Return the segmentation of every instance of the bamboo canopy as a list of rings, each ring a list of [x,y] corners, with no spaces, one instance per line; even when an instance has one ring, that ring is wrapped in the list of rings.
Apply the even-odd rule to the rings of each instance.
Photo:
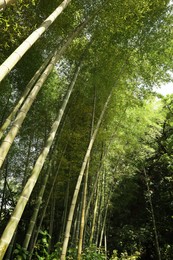
[[[173,245],[172,238],[172,205],[173,195],[172,191],[173,101],[173,95],[162,96],[155,93],[155,87],[172,80],[173,62],[171,58],[173,51],[172,31],[173,15],[173,0],[136,0],[132,1],[98,0],[81,1],[59,0],[0,0],[0,85],[0,159],[0,260],[23,259],[74,259],[81,260],[94,259],[172,259]],[[65,8],[65,12],[55,21]]]

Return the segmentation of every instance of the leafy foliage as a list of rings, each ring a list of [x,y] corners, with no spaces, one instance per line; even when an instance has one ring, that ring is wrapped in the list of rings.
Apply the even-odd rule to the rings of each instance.
[[[172,164],[173,126],[172,115],[173,111],[172,96],[158,99],[152,91],[153,86],[169,80],[170,72],[173,68],[172,57],[173,50],[172,31],[172,5],[167,1],[134,0],[114,1],[77,1],[71,1],[70,5],[35,45],[26,54],[11,73],[1,84],[0,105],[1,109],[0,122],[2,124],[28,82],[48,54],[61,46],[80,23],[86,19],[90,18],[84,30],[75,39],[64,54],[46,82],[29,112],[26,119],[1,171],[0,192],[0,200],[1,204],[0,213],[1,219],[0,230],[4,229],[21,191],[45,142],[52,124],[57,115],[68,89],[68,85],[73,76],[74,69],[82,58],[81,70],[62,122],[59,129],[52,149],[20,223],[16,239],[17,245],[13,255],[17,259],[27,259],[29,253],[22,248],[22,242],[40,190],[45,172],[50,168],[49,177],[35,229],[40,220],[50,194],[54,199],[49,201],[41,229],[46,231],[41,231],[35,247],[33,259],[59,259],[61,254],[62,239],[72,196],[77,178],[92,131],[95,127],[108,95],[112,90],[112,98],[96,139],[90,159],[88,183],[87,204],[91,198],[91,205],[86,222],[84,244],[82,259],[106,259],[106,253],[110,255],[114,251],[111,259],[151,259],[157,257],[154,241],[153,225],[149,200],[150,196],[153,203],[156,224],[161,254],[163,259],[170,260],[173,250],[172,239]],[[21,0],[8,7],[0,16],[0,33],[1,37],[0,50],[0,58],[1,62],[62,2],[44,0],[36,1]],[[80,191],[71,237],[71,245],[68,250],[67,259],[77,259],[78,240],[82,192]],[[91,232],[93,220],[93,213],[97,196],[98,201],[94,231],[94,238],[95,245],[89,247],[89,239]],[[104,231],[108,242],[108,253],[103,246],[103,241],[99,241],[104,221],[107,204],[109,208]],[[57,172],[57,178],[51,195],[50,192]],[[149,192],[146,186],[146,180],[149,185]],[[145,167],[147,178],[143,175]]]

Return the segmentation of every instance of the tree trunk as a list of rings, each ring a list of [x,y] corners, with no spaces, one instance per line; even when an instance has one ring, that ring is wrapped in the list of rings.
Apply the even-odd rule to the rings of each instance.
[[[64,0],[54,11],[40,26],[40,27],[33,32],[14,52],[8,57],[0,67],[1,74],[0,75],[0,83],[4,77],[9,73],[16,64],[22,57],[31,47],[41,36],[55,20],[62,12],[67,6],[70,2],[72,0]]]
[[[12,144],[28,112],[37,95],[43,84],[47,78],[52,69],[56,62],[56,55],[51,61],[51,63],[49,64],[40,78],[30,93],[25,102],[21,108],[15,120],[14,121],[13,125],[8,133],[4,139],[0,147],[0,169],[2,165],[4,160],[5,159]]]
[[[31,151],[31,147],[33,139],[32,140],[33,136],[34,135],[30,134],[30,138],[28,146],[27,156],[26,158],[25,167],[22,183],[22,189],[26,183],[27,177],[28,179],[29,164],[30,157]]]
[[[96,238],[95,243],[97,247],[99,245],[99,241],[98,243],[99,239],[101,226],[102,216],[102,206],[103,196],[101,195],[99,199],[98,212],[98,218],[96,230]],[[100,186],[100,190],[102,185],[103,184],[99,184],[98,182],[98,186]]]
[[[95,191],[97,188],[100,176],[100,173],[103,166],[103,157],[104,159],[103,154],[103,150],[102,148],[100,160],[100,164],[98,170],[96,174],[96,178],[94,184],[90,193],[90,195],[88,203],[86,209],[86,214],[85,223],[87,220],[88,216],[90,207]]]
[[[99,246],[99,248],[101,248],[103,240],[103,237],[106,225],[107,216],[109,204],[110,196],[111,193],[109,193],[107,201],[107,204],[104,206],[106,206],[103,222],[101,232]]]
[[[98,170],[96,177],[96,179],[91,191],[88,203],[86,208],[86,212],[85,225],[88,217],[88,216],[91,203],[92,200],[96,189],[98,184],[99,176],[99,172]]]
[[[105,255],[105,259],[107,259],[107,239],[106,232],[106,228],[105,226],[104,237],[104,247]]]
[[[157,230],[155,217],[153,205],[151,196],[150,191],[149,185],[147,180],[147,176],[145,168],[144,169],[144,173],[146,184],[148,196],[148,201],[150,206],[151,214],[153,225],[154,235],[155,239],[156,253],[157,251],[158,260],[161,260],[161,255],[158,236]]]
[[[43,150],[37,160],[33,169],[31,176],[28,180],[19,199],[17,204],[11,217],[2,235],[0,242],[0,259],[2,259],[4,255],[18,224],[22,215],[28,200],[29,200],[30,196],[39,176],[41,170],[48,154],[55,137],[55,136],[63,115],[71,94],[80,70],[80,66],[78,66],[73,79],[71,83],[68,91],[58,115],[56,119],[53,124],[50,132],[45,146]]]
[[[33,232],[36,222],[40,207],[42,203],[42,201],[46,186],[50,172],[51,166],[49,166],[49,168],[46,172],[45,176],[44,177],[43,183],[41,187],[41,189],[38,195],[36,203],[32,216],[31,216],[28,228],[26,234],[23,244],[23,248],[27,250],[28,248],[29,243],[32,235],[33,233]]]
[[[54,66],[66,49],[73,40],[81,31],[86,25],[91,18],[90,19],[88,18],[75,29],[74,31],[67,39],[60,50],[56,51],[54,56],[51,60],[50,63],[44,71],[29,95],[25,102],[21,108],[19,113],[15,120],[11,129],[3,141],[0,147],[0,169],[6,156],[14,140],[14,139],[18,132],[31,106],[37,95],[43,84],[52,70]]]
[[[82,214],[82,200],[80,200],[78,204],[79,204],[78,211],[76,213],[76,217],[77,221],[76,222],[75,237],[74,241],[71,241],[72,246],[73,245],[75,245],[76,249],[77,247],[79,242],[80,226],[80,222]],[[82,195],[83,197],[83,192]]]
[[[83,190],[82,207],[81,217],[80,230],[79,237],[78,250],[78,254],[77,259],[80,260],[81,258],[82,250],[83,240],[83,236],[85,223],[85,219],[86,203],[87,189],[88,179],[89,165],[89,161],[88,161],[85,174],[84,188]]]
[[[82,180],[87,163],[90,156],[93,145],[97,135],[99,129],[104,115],[107,107],[109,103],[112,93],[113,92],[111,92],[106,101],[103,109],[93,134],[91,138],[85,155],[81,169],[76,185],[76,186],[72,200],[70,209],[67,223],[66,228],[65,236],[63,244],[62,252],[61,256],[61,260],[65,260],[66,256],[67,250],[70,234],[73,217],[76,204]]]
[[[102,211],[101,209],[100,211],[101,207],[99,204],[99,208],[98,212],[99,210],[98,219],[96,231],[96,237],[95,244],[98,248],[99,246],[99,239],[101,227],[102,215]],[[100,204],[101,202],[101,197],[99,202]]]
[[[90,161],[90,157],[89,157],[85,173],[84,188],[83,192],[82,205],[82,212],[81,216],[80,233],[79,237],[78,252],[78,260],[82,259],[81,258],[83,242],[84,230],[85,225],[86,211],[86,205],[87,195],[88,181],[89,167]],[[90,139],[93,133],[95,117],[96,98],[96,88],[94,88],[94,92],[93,107],[92,117],[91,126]]]
[[[6,192],[7,184],[8,168],[8,160],[6,160],[6,162],[4,166],[5,170],[4,168],[4,179],[3,188],[1,200],[0,215],[0,221],[2,221],[3,212],[3,208],[5,204],[6,206],[6,200],[5,196]]]
[[[107,205],[105,214],[103,222],[103,225],[101,231],[100,240],[99,244],[99,248],[100,250],[102,245],[103,239],[104,231],[106,223],[107,213],[108,209],[108,205]]]
[[[44,206],[42,214],[41,213],[41,218],[38,225],[36,233],[35,233],[33,241],[32,246],[30,244],[30,251],[29,249],[30,254],[29,256],[29,260],[32,259],[32,256],[34,249],[37,239],[42,223],[45,216],[46,211],[49,204],[50,199],[56,182],[59,171],[62,161],[63,156],[66,150],[67,146],[65,146],[65,148],[63,152],[60,160],[58,165],[56,173],[53,179],[52,185],[47,199],[46,202],[45,206]]]
[[[54,224],[55,212],[55,200],[54,191],[52,194],[52,200],[51,207],[50,218],[49,233],[50,236],[49,241],[48,253],[50,253],[51,249],[52,241],[52,237]]]
[[[51,157],[48,168],[46,170],[46,174],[42,177],[44,177],[40,192],[39,192],[36,203],[33,213],[31,217],[30,221],[26,234],[23,244],[23,248],[25,248],[27,250],[31,239],[34,232],[34,230],[38,215],[43,198],[45,190],[50,173],[51,168],[53,159],[52,160],[53,150],[56,146],[56,142],[51,152]]]
[[[80,208],[80,204],[78,203],[75,214],[76,216],[74,218],[74,223],[72,229],[73,229],[71,239],[71,245],[76,245],[75,240],[76,235],[77,225]],[[63,239],[60,241],[63,242],[64,241],[64,236],[62,236]],[[65,230],[64,228],[64,232],[65,234]]]
[[[5,256],[5,260],[9,260],[13,258],[11,257],[12,255],[15,243],[16,239],[17,231],[17,229],[14,234],[10,244],[7,251]]]
[[[0,124],[1,126],[4,121],[5,115],[6,117],[6,112],[8,108],[9,102],[10,104],[10,99],[12,95],[11,91],[10,94],[8,96],[6,103],[4,107],[1,111],[1,115]]]
[[[20,99],[15,106],[12,111],[6,119],[0,129],[0,139],[1,139],[5,131],[11,123],[13,119],[17,113],[22,104],[31,90],[38,79],[49,63],[53,55],[49,55],[48,57],[38,70],[36,72],[32,78],[27,85],[26,88],[23,93]]]
[[[70,180],[68,179],[67,187],[66,192],[64,203],[64,209],[62,217],[62,226],[59,237],[59,241],[63,241],[63,235],[65,231],[65,226],[67,218],[68,203],[69,199],[69,192]]]
[[[94,233],[95,229],[96,220],[97,214],[98,210],[97,212],[98,207],[99,191],[97,186],[96,197],[94,209],[93,218],[91,232],[89,243],[91,245],[93,242]]]

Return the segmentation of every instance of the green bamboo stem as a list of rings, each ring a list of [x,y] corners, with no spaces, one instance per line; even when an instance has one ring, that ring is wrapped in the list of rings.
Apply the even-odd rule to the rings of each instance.
[[[148,199],[150,207],[152,220],[154,233],[155,241],[156,250],[157,254],[158,260],[161,260],[161,255],[159,243],[158,233],[157,230],[155,217],[153,205],[151,196],[150,191],[149,185],[148,183],[147,176],[145,168],[144,169],[144,173],[145,179],[147,190],[148,195]]]
[[[15,51],[6,59],[0,67],[1,74],[0,75],[0,83],[4,78],[12,69],[16,64],[22,57],[31,47],[41,36],[49,27],[56,19],[62,12],[67,6],[71,1],[72,0],[64,0],[54,11],[50,16],[48,16],[46,20],[41,24],[39,28],[34,31]]]
[[[93,145],[97,135],[99,129],[104,115],[110,100],[112,95],[112,92],[111,92],[106,101],[99,119],[97,123],[96,127],[91,138],[85,155],[80,172],[78,178],[73,196],[71,205],[70,209],[67,223],[66,227],[65,236],[63,244],[62,252],[61,256],[61,260],[65,260],[68,246],[70,236],[71,228],[74,212],[75,209],[78,196],[82,180],[86,167],[88,160],[90,156]]]
[[[52,185],[47,199],[46,202],[46,204],[44,206],[43,211],[41,215],[41,218],[38,225],[37,229],[35,233],[34,238],[31,249],[29,250],[30,252],[29,259],[27,260],[31,260],[32,258],[33,253],[34,249],[38,236],[42,223],[46,213],[47,208],[49,204],[50,199],[54,189],[56,181],[57,181],[57,179],[60,167],[61,167],[62,159],[67,147],[66,145],[65,147],[60,160],[58,165],[57,170],[53,179]]]
[[[83,240],[83,236],[85,224],[85,219],[86,203],[87,189],[88,181],[89,165],[89,161],[88,161],[85,174],[85,179],[83,191],[82,204],[81,218],[80,227],[79,239],[78,248],[78,252],[77,259],[80,260],[81,258],[82,250]]]
[[[33,233],[33,232],[36,222],[40,207],[42,203],[42,201],[46,186],[49,176],[51,167],[49,165],[49,169],[46,172],[45,176],[44,177],[43,184],[42,184],[40,192],[39,192],[35,207],[29,223],[29,224],[26,234],[23,244],[23,248],[27,250],[28,248],[29,243],[32,235]]]
[[[15,106],[0,128],[0,139],[2,138],[5,131],[11,123],[18,111],[21,106],[29,93],[33,87],[36,82],[39,78],[41,74],[46,67],[50,61],[50,60],[52,57],[52,55],[49,55],[48,57],[38,70],[36,72],[32,78],[27,85],[19,100],[16,104]]]
[[[84,235],[85,222],[86,214],[86,209],[87,195],[88,183],[89,167],[90,161],[90,157],[89,157],[85,173],[84,187],[83,189],[82,206],[81,220],[80,227],[79,241],[78,246],[78,254],[77,256],[78,260],[80,260],[82,256],[82,250]],[[96,88],[94,88],[94,93],[93,106],[92,119],[91,124],[90,139],[93,133],[95,117],[96,99]]]
[[[28,112],[38,93],[51,72],[53,70],[54,66],[66,49],[73,40],[80,32],[86,25],[88,23],[89,19],[85,19],[87,20],[85,21],[78,26],[67,39],[66,41],[60,49],[60,50],[56,51],[48,66],[46,68],[42,74],[34,87],[28,96],[25,102],[21,108],[16,118],[13,123],[12,127],[5,138],[4,139],[0,147],[0,169],[3,164],[3,163],[16,136]]]
[[[89,242],[90,246],[93,242],[94,233],[95,229],[96,219],[98,211],[97,208],[98,210],[98,199],[99,195],[98,188],[97,186],[96,197],[94,209],[93,218],[91,232]]]
[[[0,169],[5,159],[14,140],[28,112],[38,93],[43,85],[43,84],[52,70],[56,62],[56,56],[54,56],[51,60],[51,61],[47,67],[44,71],[40,78],[28,96],[25,102],[21,108],[15,120],[14,121],[12,126],[10,130],[4,139],[0,147]]]
[[[60,123],[64,113],[66,107],[72,92],[78,75],[80,70],[80,66],[79,65],[71,83],[68,91],[61,108],[56,119],[53,124],[44,148],[37,160],[33,169],[31,176],[28,180],[24,188],[16,206],[10,219],[2,235],[0,242],[0,259],[3,259],[3,257],[17,227],[22,215],[28,200],[37,181],[40,173],[53,142]]]

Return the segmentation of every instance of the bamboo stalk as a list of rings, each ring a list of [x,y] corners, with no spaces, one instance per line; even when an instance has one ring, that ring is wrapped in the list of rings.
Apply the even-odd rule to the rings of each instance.
[[[31,47],[41,36],[49,27],[56,19],[62,12],[67,6],[71,1],[72,0],[64,0],[54,11],[50,16],[48,16],[46,20],[41,24],[39,28],[34,31],[15,51],[4,61],[0,67],[1,74],[0,75],[0,83],[4,78],[12,69],[16,64],[22,57]]]
[[[91,138],[85,155],[80,172],[78,178],[73,196],[70,209],[67,223],[66,227],[65,236],[63,244],[62,252],[61,256],[61,260],[65,260],[66,258],[67,249],[69,241],[70,236],[71,228],[74,212],[75,209],[78,196],[82,180],[86,167],[88,160],[90,156],[93,145],[97,135],[99,129],[103,118],[108,105],[112,95],[112,91],[109,95],[101,113],[100,117],[98,121],[95,129]]]
[[[53,142],[57,131],[64,113],[66,107],[72,92],[78,75],[80,70],[80,66],[79,65],[76,71],[67,93],[57,117],[53,124],[44,148],[37,160],[33,169],[31,176],[28,180],[24,188],[16,206],[10,219],[2,235],[0,242],[0,260],[4,258],[3,257],[17,227],[22,215],[26,205],[29,199],[33,189],[38,179],[40,173]]]

